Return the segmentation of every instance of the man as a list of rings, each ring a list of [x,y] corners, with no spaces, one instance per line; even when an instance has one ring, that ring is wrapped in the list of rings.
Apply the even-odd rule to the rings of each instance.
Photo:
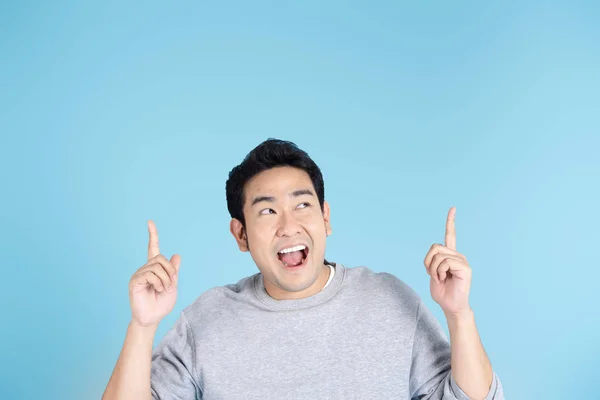
[[[443,309],[449,328],[451,346],[439,324],[415,292],[402,281],[390,273],[376,273],[365,267],[348,268],[325,259],[326,237],[331,234],[330,207],[325,198],[322,172],[309,156],[290,142],[269,139],[252,150],[241,163],[230,172],[226,187],[227,204],[231,215],[230,230],[240,250],[249,253],[260,271],[233,284],[209,289],[182,311],[176,323],[153,351],[152,344],[158,324],[172,309],[176,301],[180,258],[177,254],[169,260],[160,253],[156,226],[149,220],[148,262],[133,274],[129,287],[132,316],[122,350],[103,397],[107,399],[468,399],[504,399],[502,387],[483,349],[468,300],[472,272],[466,258],[456,250],[455,208],[451,208],[447,218],[445,245],[432,245],[424,260],[433,298]]]

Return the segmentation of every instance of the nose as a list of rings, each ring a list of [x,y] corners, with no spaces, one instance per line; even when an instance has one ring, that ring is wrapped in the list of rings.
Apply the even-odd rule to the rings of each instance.
[[[280,214],[279,222],[278,220],[277,236],[281,237],[286,236],[293,236],[297,234],[301,233],[300,223],[297,220],[290,212],[285,211]]]

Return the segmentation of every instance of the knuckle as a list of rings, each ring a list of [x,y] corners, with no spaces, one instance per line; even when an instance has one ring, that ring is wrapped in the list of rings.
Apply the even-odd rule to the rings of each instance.
[[[138,274],[143,273],[146,269],[147,271],[147,269],[149,265],[147,262],[146,264],[145,264],[139,268],[138,269],[134,274]]]
[[[140,278],[143,273],[135,272],[131,277],[129,282],[131,286],[132,285],[136,283],[140,280]]]
[[[166,268],[172,268],[170,261],[165,256],[161,254],[159,260],[158,260],[161,265]]]
[[[159,273],[162,268],[160,263],[156,262],[151,264],[150,269],[155,273]]]
[[[154,266],[154,263],[148,263],[143,267],[141,272],[144,273],[146,273],[153,270]]]

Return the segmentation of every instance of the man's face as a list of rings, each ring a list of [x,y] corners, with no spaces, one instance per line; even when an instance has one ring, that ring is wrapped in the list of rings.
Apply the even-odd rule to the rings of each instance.
[[[252,257],[263,276],[265,287],[270,296],[277,299],[296,299],[310,296],[321,290],[329,276],[328,268],[324,264],[326,236],[332,232],[329,223],[329,206],[325,201],[323,213],[309,175],[303,170],[287,166],[273,168],[262,172],[254,177],[246,184],[243,211],[246,223],[245,231],[238,220],[232,219],[231,230],[242,251],[250,251]]]

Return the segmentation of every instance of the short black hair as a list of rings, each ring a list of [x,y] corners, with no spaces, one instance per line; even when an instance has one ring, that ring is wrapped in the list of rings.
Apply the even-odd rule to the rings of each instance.
[[[288,166],[302,169],[309,175],[317,195],[322,211],[324,206],[324,183],[321,170],[305,151],[300,149],[296,144],[290,141],[269,138],[250,151],[239,165],[235,166],[230,172],[226,184],[226,192],[227,206],[231,217],[239,220],[245,229],[245,221],[243,210],[245,195],[245,185],[254,176],[266,170],[277,167]]]

